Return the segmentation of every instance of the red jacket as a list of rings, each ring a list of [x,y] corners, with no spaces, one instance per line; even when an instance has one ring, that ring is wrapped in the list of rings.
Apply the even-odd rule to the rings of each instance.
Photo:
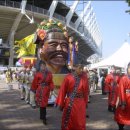
[[[129,80],[128,76],[125,76],[121,78],[119,85],[119,103],[115,113],[115,119],[118,123],[126,125],[130,125],[130,78]],[[124,110],[122,107],[124,104]]]
[[[119,76],[115,76],[112,74],[108,74],[105,79],[105,90],[108,94],[108,104],[112,106],[115,106],[116,104],[118,94],[118,90],[119,78],[120,80]]]
[[[46,107],[48,103],[48,99],[50,94],[50,90],[51,92],[54,88],[53,80],[52,75],[52,73],[48,71],[45,77],[44,74],[42,72],[38,72],[35,74],[31,89],[36,91],[36,99],[37,103],[41,106],[39,107]]]
[[[84,74],[83,73],[80,77],[80,81],[77,89],[77,93],[83,95],[83,96],[79,98],[80,97],[75,97],[73,103],[71,110],[71,114],[69,115],[69,119],[67,125],[67,127],[64,126],[66,122],[67,111],[69,107],[70,100],[70,96],[74,88],[75,83],[75,79],[72,74],[68,74],[65,78],[60,88],[60,90],[58,96],[56,100],[56,104],[63,108],[62,125],[62,130],[85,130],[86,128],[85,123],[86,125],[86,107],[88,100],[88,83],[87,76]]]

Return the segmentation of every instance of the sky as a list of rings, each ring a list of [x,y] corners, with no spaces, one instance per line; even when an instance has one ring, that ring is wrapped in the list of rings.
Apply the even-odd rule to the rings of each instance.
[[[105,58],[109,57],[110,56],[120,48],[123,44],[126,41],[130,43],[130,38],[128,34],[130,33],[130,15],[129,13],[125,13],[125,11],[130,9],[130,7],[128,7],[128,4],[124,1],[92,1],[91,6],[92,4],[93,9],[96,14],[97,23],[98,23],[100,31],[101,31],[101,35],[103,40],[102,45],[102,57]]]

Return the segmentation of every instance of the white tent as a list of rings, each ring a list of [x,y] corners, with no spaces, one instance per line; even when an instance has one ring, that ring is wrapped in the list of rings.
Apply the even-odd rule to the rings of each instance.
[[[126,68],[126,67],[128,63],[129,61],[130,63],[130,44],[127,42],[126,42],[121,46],[122,47],[118,49],[114,54],[107,58],[97,63],[91,65],[91,68],[96,68],[106,66],[110,66],[114,65],[118,67]]]

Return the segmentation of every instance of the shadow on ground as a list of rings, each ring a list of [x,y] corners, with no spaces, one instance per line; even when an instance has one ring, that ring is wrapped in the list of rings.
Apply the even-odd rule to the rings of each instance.
[[[112,112],[108,112],[107,107],[107,95],[102,95],[100,91],[98,93],[94,93],[91,97],[91,99],[90,97],[91,102],[88,106],[87,114],[88,113],[90,117],[91,118],[87,118],[87,130],[118,130],[118,128],[117,124],[114,120],[114,114]],[[130,130],[130,126],[125,126],[125,130]]]
[[[42,121],[39,118],[39,109],[33,109],[29,106],[31,105],[26,104],[25,101],[20,100],[19,91],[17,90],[6,91],[8,90],[0,92],[0,129],[3,130],[40,130],[44,129],[45,130],[56,130],[60,129],[60,126],[57,124],[59,123],[61,118],[60,117],[61,114],[59,114],[59,118],[55,118],[57,117],[57,113],[60,113],[60,111],[56,109],[57,108],[52,109],[53,106],[48,106],[47,109],[47,118],[48,124],[47,126],[43,125]]]

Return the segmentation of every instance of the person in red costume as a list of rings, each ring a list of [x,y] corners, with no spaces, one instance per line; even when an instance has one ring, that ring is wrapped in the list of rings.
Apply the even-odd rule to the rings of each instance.
[[[46,121],[46,107],[48,103],[48,99],[50,94],[50,91],[53,91],[54,87],[54,84],[52,78],[52,74],[51,72],[47,70],[46,65],[44,62],[41,62],[40,65],[41,69],[40,67],[40,71],[35,74],[34,79],[32,83],[32,89],[36,91],[36,101],[40,108],[40,119],[44,121],[42,122],[46,125],[47,124]]]
[[[59,110],[63,110],[62,120],[61,129],[64,130],[85,130],[86,128],[85,123],[86,125],[86,107],[88,103],[88,82],[86,73],[83,73],[83,67],[81,64],[77,64],[73,66],[74,70],[72,73],[67,74],[60,88],[56,101],[56,106],[57,106],[61,109]]]
[[[117,123],[119,127],[119,130],[124,130],[124,125],[130,125],[130,64],[129,62],[127,69],[127,75],[124,75],[121,79],[119,85],[119,100],[115,114],[115,120]]]
[[[105,92],[108,93],[108,111],[113,112],[115,112],[116,107],[116,103],[118,94],[118,90],[119,78],[120,80],[119,76],[116,75],[116,70],[114,65],[112,68],[112,69],[111,73],[106,76],[105,81]]]

